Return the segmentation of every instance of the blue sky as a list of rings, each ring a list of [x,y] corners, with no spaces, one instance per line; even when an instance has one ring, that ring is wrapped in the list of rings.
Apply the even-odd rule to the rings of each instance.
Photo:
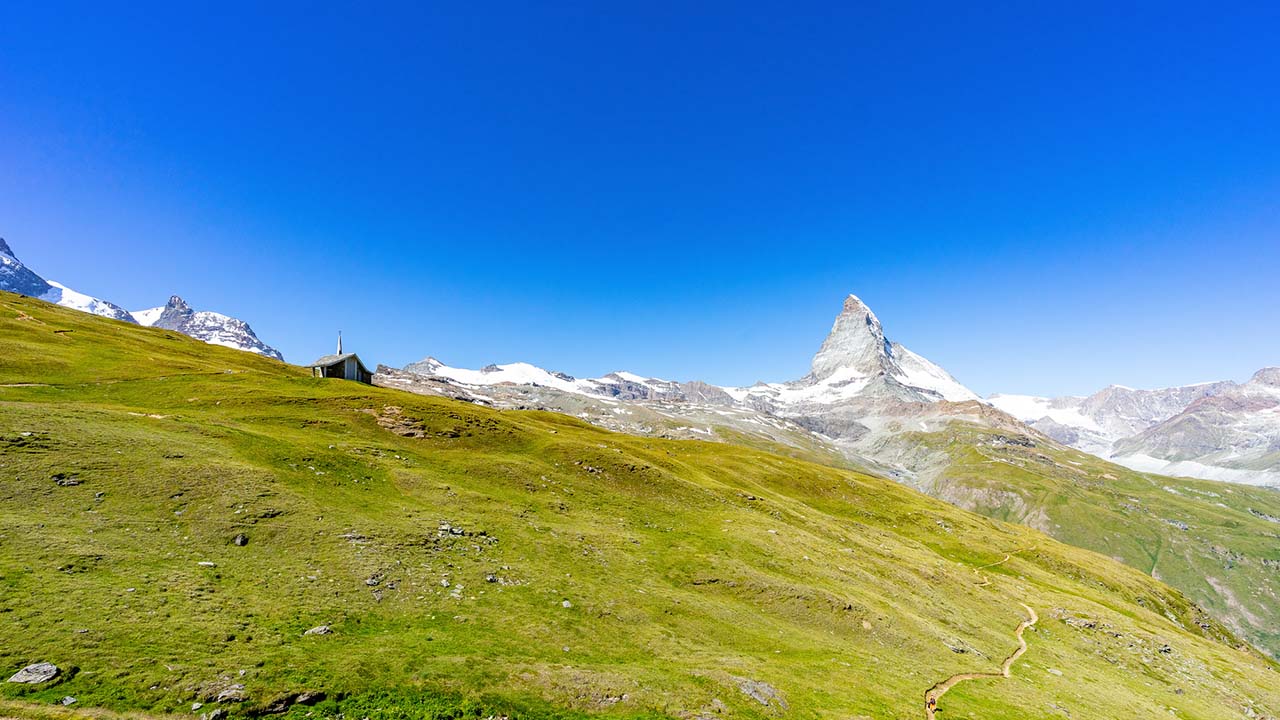
[[[430,354],[457,366],[524,360],[585,377],[621,368],[657,376],[738,384],[802,376],[847,292],[857,293],[877,311],[891,337],[934,360],[979,392],[1082,393],[1113,383],[1149,387],[1247,375],[1280,359],[1280,53],[1275,52],[1276,5],[1074,4],[996,11],[946,4],[664,3],[543,3],[269,4],[218,3],[8,4],[0,13],[0,231],[23,260],[47,277],[135,309],[155,306],[177,291],[196,306],[240,316],[296,363],[329,351],[337,328],[367,360],[398,366]]]

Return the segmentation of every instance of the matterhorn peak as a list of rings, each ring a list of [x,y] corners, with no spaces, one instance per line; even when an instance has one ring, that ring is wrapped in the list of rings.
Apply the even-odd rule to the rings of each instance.
[[[844,301],[843,307],[823,345],[813,359],[811,369],[813,378],[819,380],[825,379],[840,371],[850,371],[859,376],[874,376],[890,371],[893,353],[891,345],[886,339],[880,322],[872,310],[856,295],[850,294]]]
[[[0,238],[0,254],[5,255],[14,260],[17,260],[16,256],[11,249],[4,238]]]

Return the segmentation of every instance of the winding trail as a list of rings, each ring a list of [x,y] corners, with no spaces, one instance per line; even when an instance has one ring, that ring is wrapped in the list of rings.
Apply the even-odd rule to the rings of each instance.
[[[954,675],[936,684],[925,692],[925,715],[928,720],[935,720],[935,714],[938,710],[937,703],[945,693],[961,682],[982,679],[1010,678],[1012,666],[1027,649],[1027,644],[1024,638],[1024,631],[1038,622],[1038,616],[1035,610],[1028,605],[1020,603],[1030,616],[1021,622],[1014,631],[1019,646],[1003,662],[999,673],[963,673]]]

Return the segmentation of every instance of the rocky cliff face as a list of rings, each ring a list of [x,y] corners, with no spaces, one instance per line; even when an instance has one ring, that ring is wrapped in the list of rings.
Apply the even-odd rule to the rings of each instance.
[[[41,297],[53,289],[49,283],[21,263],[4,239],[0,237],[0,289],[19,294],[34,297]]]

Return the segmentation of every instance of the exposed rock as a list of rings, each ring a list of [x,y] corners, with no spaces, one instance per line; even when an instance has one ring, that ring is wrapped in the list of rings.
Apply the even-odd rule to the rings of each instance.
[[[775,706],[783,711],[789,709],[789,705],[781,696],[777,689],[767,683],[745,678],[734,677],[733,679],[741,691],[749,697],[767,707]]]
[[[69,706],[77,702],[77,698],[70,696],[64,696],[60,701],[63,706]]]
[[[60,671],[58,667],[49,662],[41,662],[24,667],[7,680],[12,683],[35,684],[47,682],[57,676]]]
[[[245,684],[233,684],[220,691],[214,698],[214,702],[242,702],[246,700],[245,688]]]
[[[236,535],[233,539],[233,544],[241,547],[248,545],[249,540],[248,536],[242,533]]]
[[[321,626],[314,627],[304,632],[304,636],[317,635],[329,635],[333,632],[329,625],[319,625]]]

